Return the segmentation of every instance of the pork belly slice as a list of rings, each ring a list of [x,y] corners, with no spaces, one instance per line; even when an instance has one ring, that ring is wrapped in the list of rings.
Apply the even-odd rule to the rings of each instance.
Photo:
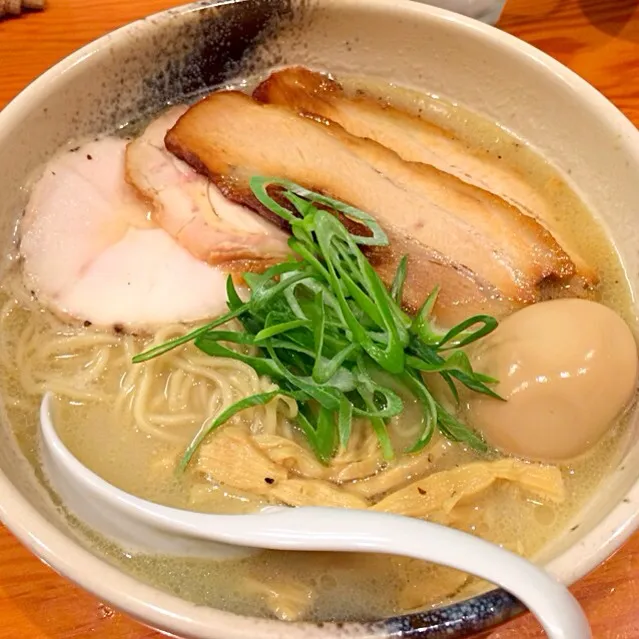
[[[497,289],[465,267],[454,263],[444,256],[418,243],[395,229],[386,229],[390,241],[388,247],[361,247],[372,265],[386,286],[390,287],[401,259],[405,254],[409,259],[402,304],[410,313],[415,313],[435,287],[441,287],[433,314],[443,326],[451,326],[474,314],[487,314],[497,317],[504,317],[524,305],[518,301],[505,298]],[[262,205],[254,196],[250,188],[248,174],[237,173],[233,176],[209,174],[228,198],[243,204],[285,228],[289,225]],[[340,215],[340,219],[351,232],[366,235],[366,228]]]
[[[451,326],[474,314],[488,314],[497,317],[504,317],[524,305],[518,301],[506,299],[493,285],[481,280],[471,270],[452,262],[444,256],[414,241],[394,229],[389,232],[390,246],[378,247],[362,247],[370,262],[385,284],[390,287],[401,259],[405,254],[410,259],[402,302],[407,311],[415,313],[436,286],[440,288],[434,316],[445,326]],[[228,198],[253,209],[260,214],[285,228],[289,228],[287,224],[260,203],[254,196],[249,185],[248,174],[231,176],[221,175],[211,176]],[[340,219],[351,232],[366,235],[366,228],[340,215]]]
[[[226,91],[212,94],[187,111],[165,137],[166,147],[199,171],[209,176],[226,196],[268,215],[254,200],[248,189],[250,175],[260,174],[284,177],[347,202],[375,216],[400,253],[393,249],[378,251],[373,260],[387,281],[402,252],[407,252],[415,265],[406,293],[409,308],[418,305],[429,291],[433,282],[450,291],[461,289],[460,300],[480,297],[486,305],[494,305],[497,300],[510,306],[536,301],[540,293],[539,286],[545,278],[561,278],[572,274],[573,266],[568,257],[533,220],[525,219],[546,243],[528,243],[525,251],[515,255],[502,241],[504,236],[513,242],[520,241],[514,234],[507,234],[496,224],[479,228],[452,212],[451,208],[472,209],[472,218],[492,214],[486,202],[495,198],[457,180],[443,188],[432,179],[435,169],[426,165],[405,162],[394,152],[372,141],[352,136],[336,123],[325,124],[301,117],[284,107],[261,104],[240,92]],[[439,268],[425,268],[425,264],[438,264]],[[525,235],[525,225],[518,235]],[[485,233],[495,228],[493,236]]]
[[[249,209],[227,200],[211,182],[166,150],[163,139],[166,133],[187,110],[187,106],[183,105],[170,108],[149,124],[141,136],[128,144],[126,152],[126,179],[151,204],[153,220],[197,259],[232,271],[261,270],[270,264],[280,262],[288,255],[287,234]]]
[[[337,123],[354,135],[374,140],[398,153],[404,160],[429,164],[470,184],[490,192],[517,208],[517,212],[501,206],[501,215],[511,215],[514,228],[522,222],[518,212],[530,215],[552,234],[576,265],[578,274],[587,286],[594,286],[598,280],[596,272],[556,230],[556,222],[545,199],[515,171],[487,157],[479,157],[465,144],[451,133],[419,117],[365,95],[349,96],[338,82],[324,75],[302,67],[291,67],[273,73],[255,89],[253,96],[260,101],[286,106],[300,113],[325,118]]]

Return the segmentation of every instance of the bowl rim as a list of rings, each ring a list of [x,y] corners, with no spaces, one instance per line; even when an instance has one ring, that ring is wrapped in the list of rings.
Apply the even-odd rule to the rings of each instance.
[[[0,520],[26,547],[51,568],[92,594],[143,623],[190,636],[211,639],[246,639],[256,632],[266,639],[276,639],[284,634],[288,639],[328,637],[331,625],[326,623],[321,631],[316,624],[258,619],[195,605],[141,582],[95,554],[51,523],[25,498],[0,469]],[[408,0],[314,0],[326,5],[337,4],[364,9],[377,7],[421,20],[449,23],[537,66],[579,95],[580,100],[589,103],[616,132],[624,153],[639,166],[639,133],[630,120],[609,100],[585,80],[558,61],[531,45],[497,28],[446,10]],[[547,571],[556,574],[560,564],[573,567],[564,573],[564,581],[572,583],[594,568],[621,546],[639,526],[639,510],[634,504],[639,503],[639,480],[637,480],[621,500],[596,527],[558,557],[546,564]],[[108,48],[116,40],[123,40],[141,30],[154,29],[158,22],[176,15],[186,15],[217,4],[251,0],[205,0],[163,10],[117,28],[88,43],[51,67],[33,80],[0,111],[0,128],[13,128],[20,120],[22,111],[46,87],[90,57]],[[343,624],[351,636],[384,636],[384,628],[358,624]]]

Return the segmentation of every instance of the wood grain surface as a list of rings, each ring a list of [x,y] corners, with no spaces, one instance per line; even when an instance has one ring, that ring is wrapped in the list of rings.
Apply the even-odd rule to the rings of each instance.
[[[612,100],[635,124],[639,126],[639,0],[508,0],[500,25],[505,30],[527,41],[553,56],[577,72]],[[8,531],[0,527],[0,639],[158,639],[162,636],[112,610],[57,575],[23,548]],[[0,108],[40,73],[83,44],[123,24],[153,12],[180,4],[182,0],[50,0],[46,11],[0,22]],[[574,592],[586,610],[596,639],[639,639],[639,537],[638,533],[614,556],[574,587]],[[530,615],[521,618],[483,635],[481,639],[533,639],[545,636]]]

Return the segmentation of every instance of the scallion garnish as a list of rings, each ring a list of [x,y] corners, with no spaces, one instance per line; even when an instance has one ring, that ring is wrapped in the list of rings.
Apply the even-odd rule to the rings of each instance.
[[[229,275],[227,283],[228,314],[183,336],[134,357],[134,363],[146,361],[190,341],[208,355],[232,358],[249,364],[261,375],[268,375],[279,389],[246,397],[229,407],[197,434],[182,457],[180,468],[184,469],[207,436],[237,413],[249,407],[267,403],[279,394],[292,397],[299,403],[298,424],[318,458],[327,464],[338,450],[348,447],[353,417],[368,419],[386,460],[394,455],[387,427],[389,420],[403,411],[403,401],[397,393],[377,381],[382,373],[389,373],[421,404],[423,416],[421,433],[407,452],[417,452],[427,445],[437,427],[450,440],[465,443],[478,450],[486,450],[485,442],[472,430],[455,418],[433,397],[421,374],[427,372],[441,375],[457,399],[457,382],[475,392],[497,397],[488,385],[497,381],[473,371],[468,357],[461,348],[483,337],[495,329],[498,322],[491,316],[477,315],[466,320],[444,333],[437,330],[430,317],[438,294],[435,289],[413,319],[400,306],[408,262],[402,259],[389,292],[358,245],[388,245],[386,234],[369,214],[285,180],[275,178],[253,177],[249,185],[260,203],[289,222],[292,233],[289,243],[294,257],[259,274],[245,273],[244,278],[250,290],[250,299],[243,303]],[[371,236],[352,235],[333,213],[337,212],[369,229]],[[267,191],[268,187],[279,187],[281,197],[291,204],[296,214],[276,202]],[[237,317],[244,331],[219,330],[220,326]],[[256,354],[250,355],[224,344],[253,345]]]

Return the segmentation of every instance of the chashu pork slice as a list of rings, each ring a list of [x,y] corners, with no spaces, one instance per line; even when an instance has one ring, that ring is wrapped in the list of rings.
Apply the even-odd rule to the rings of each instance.
[[[159,327],[174,323],[199,322],[220,315],[227,310],[226,277],[221,270],[198,260],[148,219],[149,207],[124,180],[126,142],[122,138],[106,137],[62,152],[50,159],[32,190],[19,229],[19,252],[25,285],[40,302],[65,319],[138,333],[152,333]]]
[[[149,124],[142,135],[128,144],[126,152],[126,179],[151,204],[153,220],[197,259],[233,271],[261,270],[270,264],[282,261],[289,253],[286,233],[249,209],[227,200],[212,183],[165,149],[164,141],[165,134],[187,110],[188,106],[182,105],[169,108]]]
[[[502,229],[499,214],[490,204],[497,199],[497,207],[507,206],[493,196],[451,177],[442,186],[437,170],[424,164],[404,162],[396,153],[373,141],[351,135],[338,125],[300,117],[288,108],[259,103],[241,92],[225,91],[212,94],[188,110],[165,137],[166,147],[201,173],[208,175],[226,196],[274,218],[256,202],[248,186],[249,177],[258,174],[287,178],[312,189],[326,193],[372,214],[388,234],[391,244],[388,250],[378,249],[373,252],[372,261],[386,282],[390,282],[401,255],[409,254],[409,277],[405,290],[405,303],[411,310],[420,305],[435,284],[441,285],[440,318],[444,309],[458,316],[473,310],[502,315],[518,305],[532,302],[539,298],[541,284],[547,278],[559,279],[572,275],[574,265],[549,234],[533,220],[524,216],[518,231]],[[525,250],[513,251],[508,242],[521,246],[521,237],[528,238]]]
[[[350,96],[337,81],[323,74],[301,67],[291,67],[274,72],[255,89],[253,96],[260,101],[286,106],[300,113],[328,119],[339,124],[353,135],[372,139],[393,150],[408,161],[425,163],[502,198],[522,212],[531,216],[552,233],[576,265],[581,282],[588,286],[596,284],[598,280],[596,272],[578,253],[565,238],[558,236],[551,210],[544,198],[514,170],[486,157],[476,155],[469,147],[451,133],[417,116],[363,94]],[[519,216],[511,209],[513,225],[520,224]],[[502,213],[508,215],[507,209],[502,207]]]

